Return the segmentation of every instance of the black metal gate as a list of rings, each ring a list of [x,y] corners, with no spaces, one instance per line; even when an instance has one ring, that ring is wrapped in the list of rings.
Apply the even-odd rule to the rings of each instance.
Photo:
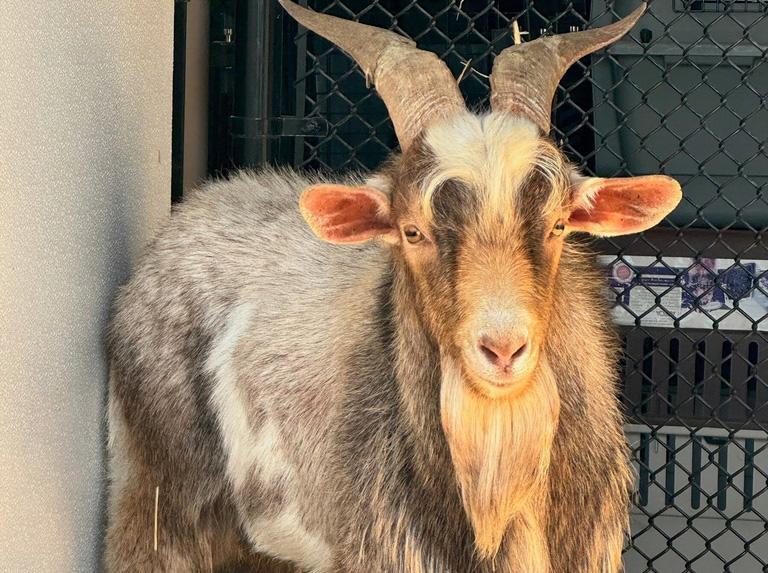
[[[563,79],[554,105],[552,135],[583,171],[606,177],[663,172],[680,180],[686,198],[661,228],[639,235],[598,243],[625,342],[622,397],[628,419],[627,435],[634,452],[638,489],[632,514],[632,537],[625,554],[627,572],[768,572],[768,290],[768,251],[763,237],[768,225],[768,157],[765,152],[768,129],[768,0],[655,0],[630,35],[613,46],[576,64]],[[298,29],[274,1],[221,0],[212,2],[211,173],[268,161],[323,170],[373,170],[397,143],[384,107],[351,60],[318,36]],[[470,106],[486,106],[492,56],[511,44],[511,22],[516,20],[529,39],[607,23],[632,11],[637,0],[506,0],[406,1],[319,0],[307,2],[313,9],[399,31],[442,56],[457,77],[464,72],[460,87]]]

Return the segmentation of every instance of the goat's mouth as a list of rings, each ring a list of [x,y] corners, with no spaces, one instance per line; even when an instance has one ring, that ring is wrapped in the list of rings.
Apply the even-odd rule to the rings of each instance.
[[[472,389],[489,398],[513,398],[525,391],[528,387],[534,371],[538,353],[536,348],[532,346],[526,350],[525,359],[520,361],[519,365],[503,368],[495,367],[478,360],[476,350],[462,351],[462,359],[465,381]]]

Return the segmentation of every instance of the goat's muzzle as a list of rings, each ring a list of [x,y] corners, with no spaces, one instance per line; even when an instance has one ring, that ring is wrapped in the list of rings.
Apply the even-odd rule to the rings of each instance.
[[[476,389],[490,397],[497,397],[513,395],[524,389],[535,367],[538,354],[538,345],[531,333],[527,321],[518,317],[516,313],[495,312],[481,315],[466,328],[460,344],[462,357],[469,381]]]

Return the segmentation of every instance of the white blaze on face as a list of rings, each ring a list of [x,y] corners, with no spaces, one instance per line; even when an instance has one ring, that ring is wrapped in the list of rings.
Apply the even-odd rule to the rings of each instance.
[[[501,113],[493,113],[486,115],[477,115],[466,113],[429,127],[425,135],[425,142],[433,153],[436,164],[433,175],[427,177],[427,184],[424,192],[424,207],[429,208],[432,194],[441,183],[449,179],[458,179],[479,192],[486,212],[491,213],[504,213],[513,202],[514,196],[537,161],[541,139],[534,124],[524,118]]]

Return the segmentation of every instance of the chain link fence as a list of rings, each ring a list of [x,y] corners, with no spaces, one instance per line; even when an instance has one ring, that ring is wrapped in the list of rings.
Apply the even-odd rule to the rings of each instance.
[[[766,134],[768,130],[768,0],[655,0],[631,34],[607,49],[578,62],[565,76],[555,98],[552,135],[572,161],[586,173],[605,177],[662,173],[675,177],[684,187],[684,201],[660,228],[638,235],[597,243],[624,343],[621,398],[628,419],[627,430],[637,475],[637,492],[632,511],[632,533],[625,554],[627,572],[768,572],[768,343],[768,254],[763,236],[768,225]],[[331,44],[277,14],[279,30],[274,37],[278,93],[268,122],[259,117],[261,136],[275,143],[270,159],[304,168],[339,171],[375,169],[398,144],[385,108],[352,61]],[[419,47],[436,52],[451,68],[470,107],[488,108],[488,79],[494,55],[512,43],[511,24],[517,21],[526,39],[606,24],[632,11],[636,0],[527,0],[397,1],[317,0],[304,3],[316,10],[394,30],[416,40]],[[234,148],[249,138],[246,117],[233,117]],[[248,165],[247,155],[234,153],[233,166]],[[274,135],[291,135],[276,146]]]

